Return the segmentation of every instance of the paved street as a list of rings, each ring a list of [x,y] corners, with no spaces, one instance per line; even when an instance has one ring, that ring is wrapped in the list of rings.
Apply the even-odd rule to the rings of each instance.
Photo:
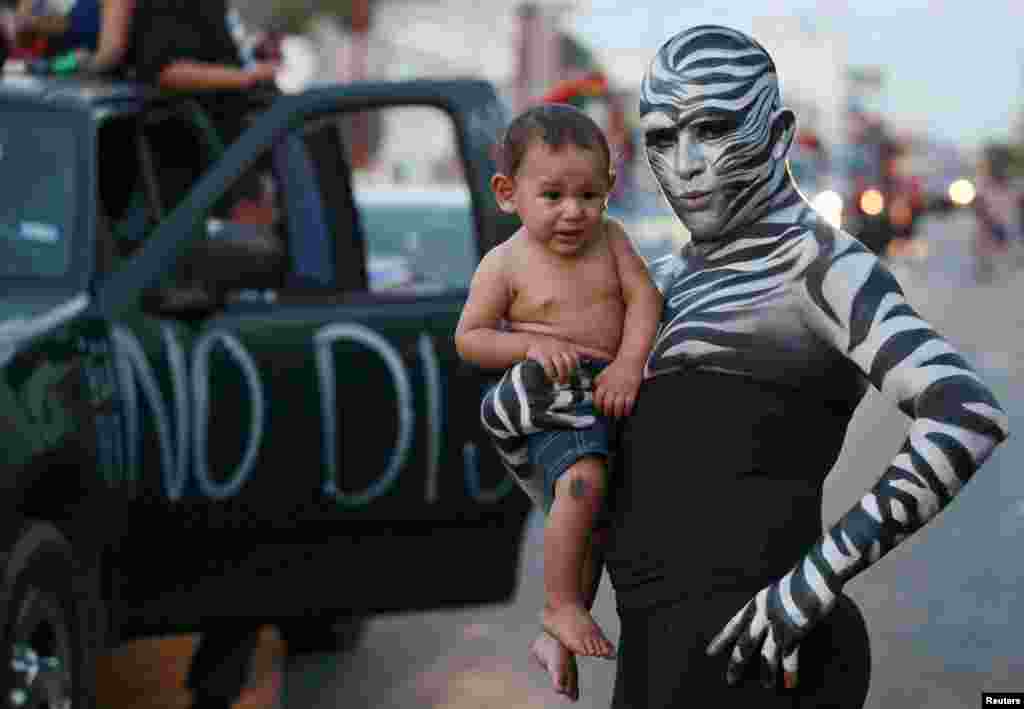
[[[1003,446],[957,500],[934,523],[853,582],[848,590],[865,611],[873,641],[873,681],[868,706],[873,709],[903,706],[949,709],[978,706],[982,690],[1024,690],[1024,651],[1018,638],[1024,623],[1024,599],[1019,593],[1024,576],[1019,540],[1024,532],[1024,478],[1021,474],[1024,382],[1018,375],[1024,367],[1024,271],[1000,275],[988,286],[974,285],[969,254],[970,219],[965,216],[925,222],[922,229],[927,254],[897,259],[892,268],[916,306],[977,364],[1010,414],[1015,437]],[[445,709],[567,706],[546,688],[543,676],[528,663],[527,651],[541,603],[540,520],[535,517],[523,559],[521,584],[516,601],[508,606],[373,620],[361,649],[347,657],[320,655],[294,661],[285,678],[284,707],[293,708],[427,707]],[[824,522],[834,520],[857,500],[893,457],[903,438],[908,420],[873,392],[858,412],[839,463],[826,482]],[[595,659],[582,664],[582,708],[607,707],[612,693],[613,666]],[[596,605],[596,616],[613,639],[619,634],[607,581]]]

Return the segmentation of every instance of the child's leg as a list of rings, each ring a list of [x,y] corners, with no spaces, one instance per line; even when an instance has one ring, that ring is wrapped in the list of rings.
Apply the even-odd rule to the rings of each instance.
[[[542,617],[544,627],[574,653],[581,655],[614,657],[614,648],[589,613],[589,589],[584,590],[584,575],[594,573],[587,565],[592,530],[603,501],[606,485],[605,460],[598,456],[584,456],[556,480],[554,500],[548,515],[544,540],[544,579],[546,602]]]

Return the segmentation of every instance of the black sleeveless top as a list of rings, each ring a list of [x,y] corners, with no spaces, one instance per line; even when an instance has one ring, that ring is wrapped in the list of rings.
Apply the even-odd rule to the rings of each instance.
[[[135,66],[140,80],[155,83],[161,71],[176,60],[188,60],[241,67],[241,61],[238,50],[230,34],[226,23],[227,3],[223,0],[208,0],[185,2],[178,0],[138,0],[132,18],[128,61]]]
[[[711,593],[717,590],[747,590],[751,595],[784,575],[821,535],[822,483],[837,459],[853,410],[848,403],[823,401],[812,392],[800,392],[737,375],[694,370],[677,370],[644,382],[633,415],[623,424],[618,466],[612,482],[613,531],[606,561],[620,608],[638,608]]]
[[[866,377],[838,342],[842,333],[821,316],[822,292],[833,293],[833,282],[857,286],[857,278],[831,279],[837,236],[867,254],[847,237],[820,228],[808,209],[792,221],[752,226],[746,236],[705,249],[691,244],[652,267],[666,300],[661,324],[632,416],[624,422],[619,460],[612,482],[613,530],[608,566],[620,608],[641,607],[722,589],[745,590],[752,595],[787,572],[821,535],[821,486],[840,452],[849,419],[867,387]]]
[[[134,66],[138,80],[156,85],[163,69],[178,61],[185,60],[239,68],[243,65],[239,50],[228,29],[226,15],[228,7],[225,0],[138,0],[133,14],[127,61]],[[216,125],[225,144],[233,142],[244,130],[248,104],[244,91],[200,91],[194,94]]]

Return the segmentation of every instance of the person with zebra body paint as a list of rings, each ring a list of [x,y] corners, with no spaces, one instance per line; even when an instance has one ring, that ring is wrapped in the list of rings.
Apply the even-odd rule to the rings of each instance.
[[[490,429],[502,460],[531,497],[548,513],[544,539],[544,629],[576,654],[612,658],[615,649],[590,614],[589,586],[597,584],[589,554],[603,507],[607,478],[610,420],[630,413],[660,316],[662,298],[620,224],[606,218],[605,207],[614,179],[609,146],[598,125],[583,112],[567,104],[541,104],[525,111],[511,123],[502,142],[501,171],[491,179],[499,208],[519,216],[523,226],[509,239],[486,254],[477,269],[455,335],[459,356],[483,368],[508,370],[496,389],[511,394],[503,402],[488,392],[481,407],[492,410],[495,425]],[[515,451],[504,444],[512,437],[523,444]]]
[[[693,237],[680,251],[651,266],[665,298],[661,323],[632,414],[622,424],[618,469],[611,488],[612,526],[606,558],[621,622],[613,707],[686,707],[699,697],[705,702],[766,707],[861,707],[867,697],[871,653],[863,617],[843,591],[845,584],[939,514],[1008,434],[1008,417],[978,374],[911,306],[886,266],[856,239],[828,224],[800,197],[785,160],[795,131],[795,115],[782,105],[774,63],[765,49],[746,34],[721,26],[697,26],[676,34],[659,49],[642,81],[640,111],[649,163],[667,201]],[[905,443],[871,489],[823,534],[820,526],[822,483],[840,453],[848,424],[868,385],[878,388],[912,419]],[[566,650],[546,640],[545,665],[556,687],[576,669]]]

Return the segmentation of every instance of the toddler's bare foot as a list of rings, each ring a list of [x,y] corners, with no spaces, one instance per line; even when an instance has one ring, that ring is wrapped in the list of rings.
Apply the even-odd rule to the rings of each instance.
[[[542,626],[573,653],[583,656],[614,658],[615,649],[587,610],[581,605],[566,604],[557,608],[546,605],[542,615]]]
[[[579,699],[578,671],[575,657],[561,643],[548,633],[542,631],[533,642],[530,649],[531,656],[548,674],[556,693],[564,695],[574,702]]]

